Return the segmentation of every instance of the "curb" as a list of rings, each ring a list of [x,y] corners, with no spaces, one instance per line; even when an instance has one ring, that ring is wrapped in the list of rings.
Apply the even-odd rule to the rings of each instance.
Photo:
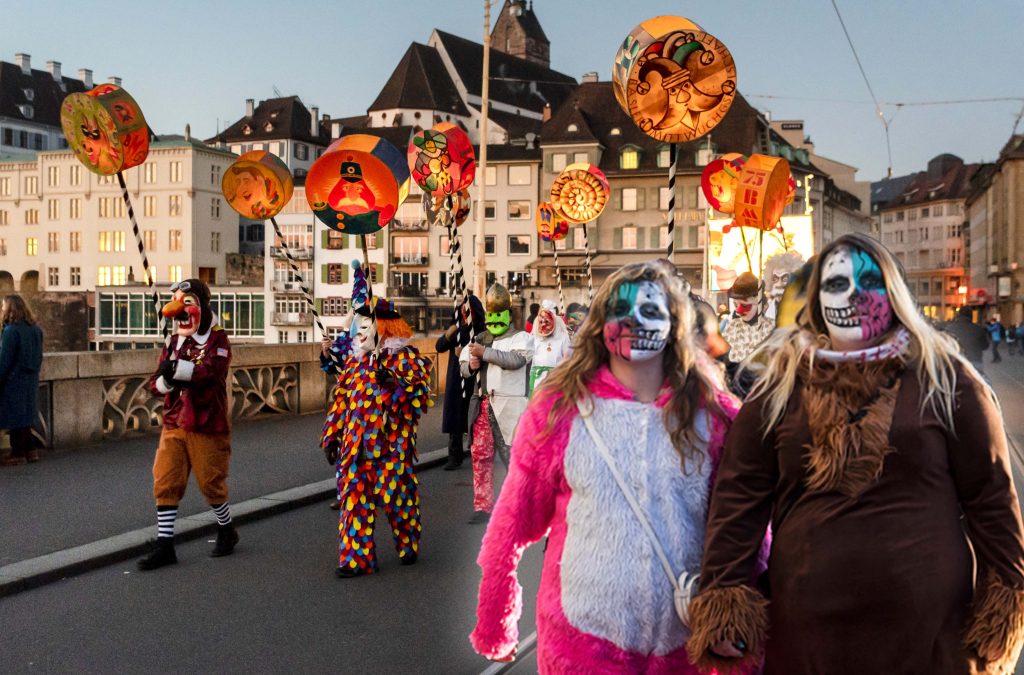
[[[100,540],[0,567],[0,598],[9,596],[139,556],[148,550],[153,537],[153,525]],[[256,521],[334,497],[336,493],[336,480],[332,478],[258,497],[232,505],[232,520],[239,525]],[[216,532],[216,519],[212,513],[206,512],[179,518],[176,524],[175,541],[179,543],[195,540]],[[419,472],[443,465],[447,458],[447,448],[424,453],[414,467]]]

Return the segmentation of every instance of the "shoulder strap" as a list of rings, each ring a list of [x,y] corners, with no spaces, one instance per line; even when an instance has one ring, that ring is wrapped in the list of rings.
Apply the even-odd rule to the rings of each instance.
[[[603,440],[594,427],[591,418],[592,409],[588,413],[584,408],[581,400],[577,400],[576,404],[582,419],[590,436],[619,486],[621,491],[629,504],[650,541],[674,590],[679,591],[679,582],[656,535],[643,511],[631,490],[620,473],[616,464]]]

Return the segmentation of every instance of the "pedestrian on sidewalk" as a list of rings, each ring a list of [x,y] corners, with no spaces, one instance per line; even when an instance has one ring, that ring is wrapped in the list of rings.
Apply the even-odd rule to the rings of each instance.
[[[154,492],[157,508],[158,536],[150,553],[138,561],[139,569],[145,571],[176,563],[174,532],[179,502],[185,493],[190,472],[194,472],[198,487],[217,519],[217,538],[210,557],[230,556],[239,539],[231,517],[227,480],[231,453],[231,434],[227,408],[227,380],[231,358],[231,346],[226,332],[218,324],[212,311],[210,289],[199,279],[188,279],[171,285],[172,299],[163,306],[161,314],[175,323],[175,334],[170,337],[161,352],[157,370],[149,380],[150,392],[164,397],[162,431],[153,466]]]
[[[964,306],[959,309],[954,320],[941,325],[940,329],[955,338],[960,348],[962,354],[980,373],[984,373],[983,362],[983,355],[988,346],[988,332],[984,326],[973,323],[971,308]]]
[[[992,363],[997,363],[1001,362],[999,347],[1004,335],[1004,328],[998,315],[994,315],[989,321],[987,328],[992,349]]]
[[[35,321],[31,311],[21,296],[12,294],[5,297],[0,305],[0,323],[2,330],[0,337],[0,428],[9,430],[11,450],[7,456],[0,458],[0,465],[6,466],[19,465],[40,460],[31,431],[38,418],[37,396],[43,351],[43,333]]]
[[[330,348],[332,355],[322,353],[321,364],[331,363],[339,378],[321,436],[321,447],[336,470],[340,500],[337,578],[349,578],[377,572],[374,536],[376,507],[382,506],[394,537],[401,565],[413,565],[418,558],[421,529],[418,486],[414,470],[418,421],[430,404],[430,363],[408,342],[414,333],[386,298],[370,297],[364,269],[354,264],[353,298],[354,314],[349,317],[356,329],[346,326]]]
[[[475,295],[469,294],[467,303],[462,304],[454,312],[450,323],[445,332],[437,339],[435,347],[438,354],[447,353],[447,365],[444,402],[442,414],[442,432],[448,434],[448,460],[443,470],[450,471],[459,468],[465,459],[464,437],[467,432],[469,403],[476,384],[475,376],[464,380],[461,374],[459,364],[460,352],[469,345],[473,336],[485,334],[486,330],[482,303]]]
[[[777,332],[763,350],[769,364],[730,428],[710,505],[699,593],[690,605],[692,635],[686,648],[704,671],[730,672],[763,659],[764,675],[864,675],[868,673],[926,673],[933,675],[1012,672],[1024,640],[1024,529],[1012,479],[1003,422],[994,395],[949,337],[937,332],[920,313],[894,255],[869,236],[852,233],[825,245],[814,265],[797,325]],[[764,529],[770,522],[773,538],[767,572],[761,578],[767,597],[750,586]]]
[[[1005,329],[1007,348],[1007,353],[1011,356],[1020,351],[1020,336],[1015,325],[1012,324]]]
[[[483,571],[477,607],[477,624],[470,637],[474,650],[492,661],[511,661],[516,653],[523,592],[516,579],[516,568],[526,547],[547,536],[544,567],[537,599],[537,658],[539,673],[697,673],[686,654],[688,594],[697,579],[703,548],[707,500],[724,436],[738,404],[692,334],[694,312],[681,282],[666,260],[630,264],[613,273],[598,290],[569,360],[550,373],[532,398],[515,437],[509,471],[477,558]]]

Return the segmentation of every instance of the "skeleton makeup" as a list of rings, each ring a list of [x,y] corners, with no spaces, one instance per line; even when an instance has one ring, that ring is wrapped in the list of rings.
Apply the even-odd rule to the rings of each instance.
[[[822,314],[833,342],[845,343],[856,349],[870,346],[891,328],[894,318],[893,309],[888,297],[883,275],[877,262],[865,251],[856,247],[839,246],[823,261],[819,299]]]
[[[642,361],[652,359],[664,350],[671,326],[666,292],[652,281],[623,282],[609,299],[606,319],[603,330],[604,342],[610,353],[628,361]]]

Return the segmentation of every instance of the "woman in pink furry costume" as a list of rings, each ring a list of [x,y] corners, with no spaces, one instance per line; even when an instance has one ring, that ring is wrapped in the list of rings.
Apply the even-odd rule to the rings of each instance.
[[[511,465],[478,556],[482,574],[476,627],[469,639],[478,653],[496,662],[515,658],[522,601],[515,570],[526,546],[549,536],[537,607],[537,656],[540,673],[696,673],[685,652],[689,631],[677,615],[668,574],[587,429],[577,405],[588,415],[651,524],[674,573],[694,580],[700,569],[710,488],[724,437],[738,406],[691,337],[694,311],[672,266],[664,261],[630,264],[611,275],[599,291],[589,315],[579,331],[574,355],[548,375],[521,419],[511,450]]]

